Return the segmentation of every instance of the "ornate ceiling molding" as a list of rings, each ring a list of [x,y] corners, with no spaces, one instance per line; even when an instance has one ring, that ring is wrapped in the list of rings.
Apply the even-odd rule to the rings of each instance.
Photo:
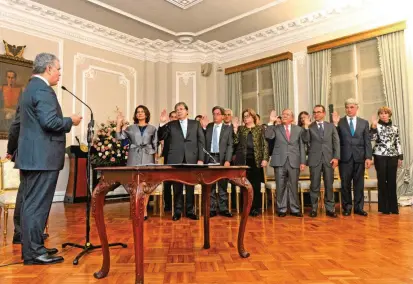
[[[202,2],[204,0],[165,0],[168,2],[180,8],[184,9],[184,10],[189,8],[193,6]]]
[[[330,9],[315,12],[293,20],[289,21],[225,42],[214,41],[206,42],[198,40],[188,44],[172,41],[152,40],[135,37],[37,3],[29,0],[0,0],[0,22],[7,22],[19,27],[34,30],[49,35],[72,40],[137,59],[151,61],[188,63],[199,62],[203,63],[208,62],[224,63],[274,49],[311,38],[343,29],[368,23],[372,25],[383,25],[383,19],[377,16],[376,10],[384,14],[385,8],[372,6],[373,0],[361,0],[339,5]],[[389,24],[394,20],[387,19]]]

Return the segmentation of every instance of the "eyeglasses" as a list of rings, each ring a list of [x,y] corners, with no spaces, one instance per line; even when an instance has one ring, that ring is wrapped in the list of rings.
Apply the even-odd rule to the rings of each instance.
[[[244,119],[249,118],[252,116],[248,114],[243,116]]]
[[[313,114],[320,114],[324,112],[321,111],[313,111]]]
[[[224,116],[231,116],[231,114],[224,114]]]

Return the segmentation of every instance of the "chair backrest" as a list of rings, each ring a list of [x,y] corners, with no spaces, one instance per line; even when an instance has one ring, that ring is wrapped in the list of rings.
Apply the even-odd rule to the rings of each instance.
[[[303,171],[300,171],[299,180],[309,180],[310,178],[310,169],[307,165]]]
[[[14,162],[12,162],[8,160],[1,160],[0,165],[1,163],[0,170],[0,192],[12,190],[18,190],[20,183],[20,173],[18,169],[14,169]]]

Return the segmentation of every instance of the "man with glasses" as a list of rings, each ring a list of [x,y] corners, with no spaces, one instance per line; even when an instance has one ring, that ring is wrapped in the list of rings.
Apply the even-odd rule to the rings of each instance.
[[[305,129],[302,135],[304,143],[308,144],[308,165],[310,168],[310,178],[311,182],[310,189],[310,194],[312,206],[310,217],[317,217],[318,201],[320,197],[321,175],[323,173],[323,177],[325,192],[325,201],[326,215],[331,217],[336,218],[333,188],[334,176],[334,170],[337,166],[340,158],[340,143],[338,134],[335,126],[331,123],[324,121],[326,113],[324,105],[316,105],[313,110],[314,122],[310,123],[309,117],[305,119],[304,124]]]
[[[223,122],[224,109],[216,105],[212,110],[213,117],[213,121],[206,126],[205,135],[206,144],[205,148],[210,153],[205,155],[205,163],[219,163],[222,165],[229,167],[232,159],[233,149],[233,139],[232,132],[233,134],[232,126],[225,125]],[[210,217],[216,216],[219,209],[219,214],[226,217],[232,217],[232,213],[228,209],[227,183],[226,179],[218,181],[218,192],[219,200],[217,203],[216,192],[216,184],[213,184],[211,190],[211,200]]]

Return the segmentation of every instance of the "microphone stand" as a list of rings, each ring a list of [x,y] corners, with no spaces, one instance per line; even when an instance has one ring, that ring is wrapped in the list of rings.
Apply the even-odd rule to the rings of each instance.
[[[62,244],[62,248],[65,248],[66,246],[70,246],[83,249],[78,255],[77,255],[73,261],[73,265],[77,265],[81,257],[91,251],[103,247],[100,245],[93,245],[90,241],[90,218],[91,196],[91,191],[93,190],[91,180],[91,174],[92,170],[91,165],[91,147],[93,139],[94,133],[94,122],[93,113],[90,107],[62,85],[63,90],[67,91],[83,104],[90,110],[91,116],[90,120],[88,124],[87,133],[87,146],[88,150],[87,163],[87,178],[86,211],[86,237],[85,244],[83,245],[68,242]],[[110,243],[108,247],[120,246],[126,249],[127,245],[123,243]],[[112,187],[118,187],[121,183],[117,183]]]

